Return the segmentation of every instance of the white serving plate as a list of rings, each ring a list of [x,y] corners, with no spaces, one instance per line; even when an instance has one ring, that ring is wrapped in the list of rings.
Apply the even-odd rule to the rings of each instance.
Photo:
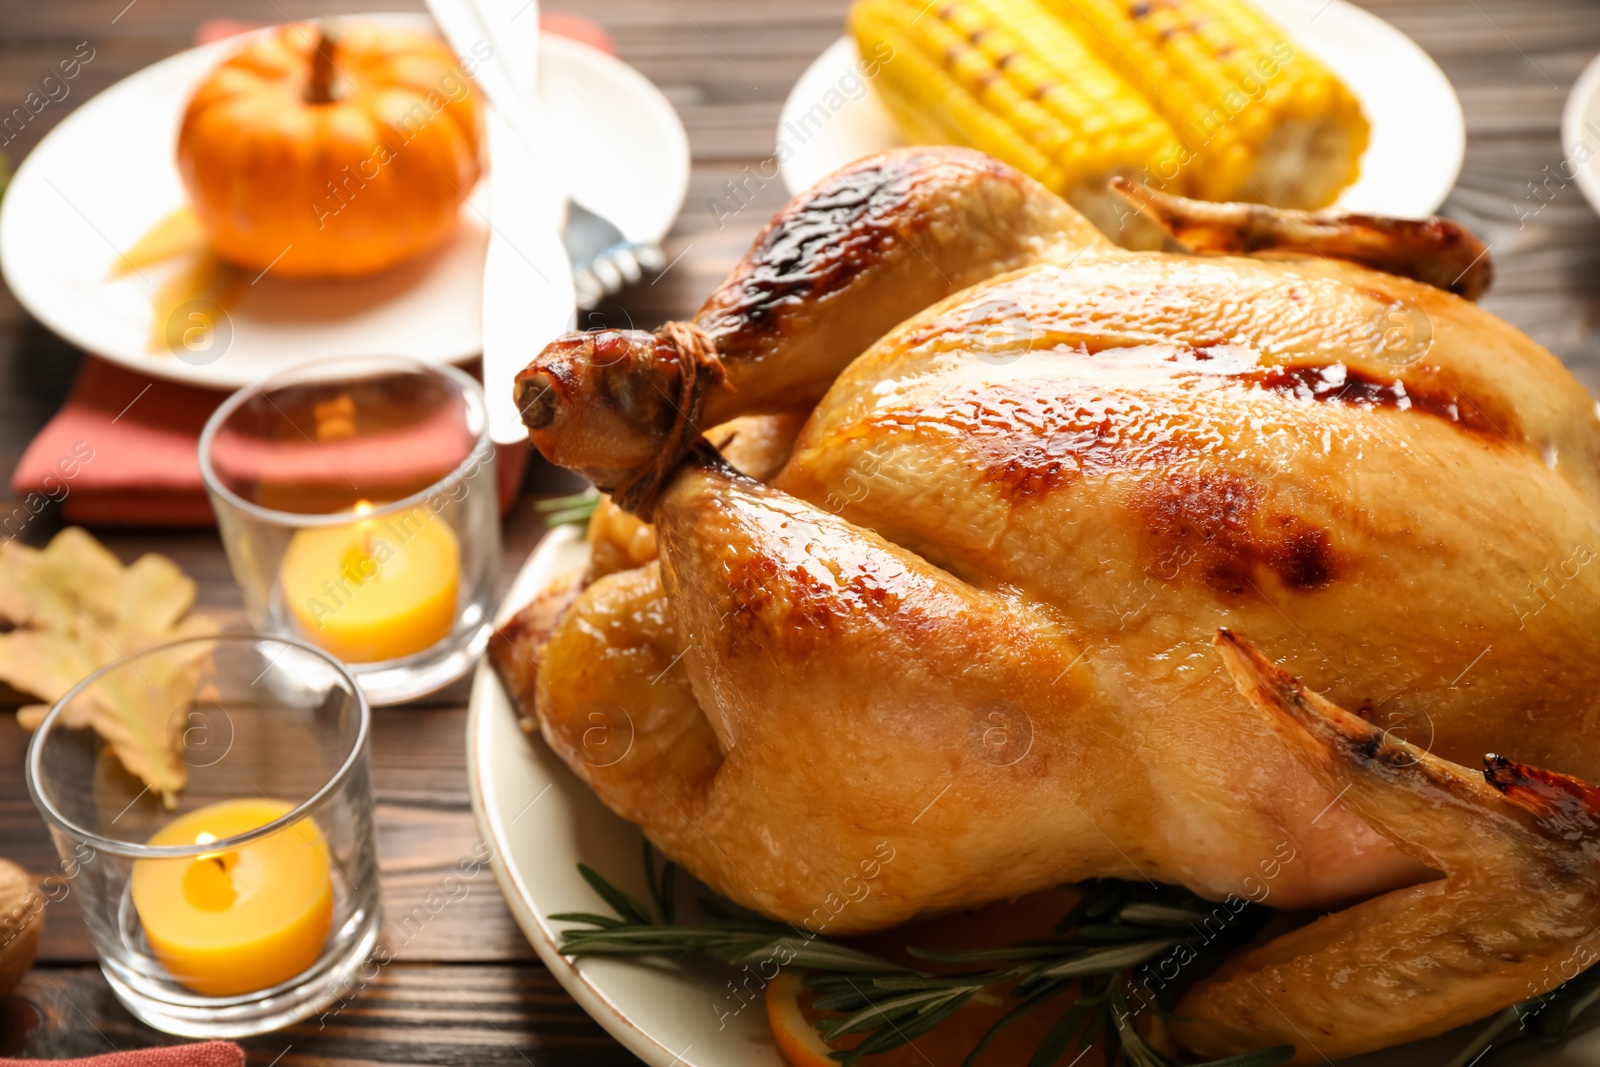
[[[734,1003],[722,984],[730,976],[711,965],[702,970],[667,960],[568,959],[557,952],[561,923],[551,923],[546,916],[573,911],[610,912],[577,872],[576,865],[583,861],[642,901],[650,899],[642,875],[640,831],[605,808],[539,737],[522,734],[513,704],[487,661],[477,668],[469,703],[467,750],[469,786],[478,833],[495,848],[491,865],[511,912],[546,966],[581,1006],[628,1049],[652,1067],[784,1067],[769,1030],[761,1001],[723,1018]],[[574,528],[565,526],[548,534],[518,574],[496,621],[502,623],[556,578],[587,564],[587,545]],[[1344,1061],[1341,1067],[1440,1067],[1456,1056],[1477,1029],[1475,1025],[1432,1040]],[[1526,1067],[1600,1067],[1600,1031],[1593,1031],[1548,1054],[1513,1061]]]
[[[120,253],[186,200],[174,160],[178,124],[193,88],[211,69],[240,47],[242,38],[231,38],[174,55],[123,80],[72,112],[40,142],[19,167],[0,209],[0,268],[19,301],[47,327],[86,350],[144,373],[218,388],[236,388],[305,361],[355,355],[405,356],[430,363],[460,362],[481,352],[482,272],[489,230],[485,182],[463,210],[461,230],[445,247],[377,276],[345,281],[291,281],[263,276],[228,309],[232,339],[220,358],[196,365],[148,349],[155,288],[181,266],[182,258],[113,280],[109,274]],[[541,42],[540,92],[549,105],[561,171],[589,206],[608,215],[633,240],[659,241],[676,217],[688,184],[689,156],[686,136],[674,108],[648,80],[622,62],[581,43],[546,33]],[[427,18],[412,13],[353,16],[431,28]],[[583,150],[594,143],[607,146],[604,152]]]
[[[1596,211],[1600,213],[1600,56],[1596,56],[1581,73],[1565,105],[1562,123],[1562,161],[1558,173],[1561,178],[1576,181],[1582,193]]]
[[[1464,157],[1465,125],[1458,98],[1445,75],[1417,44],[1386,22],[1344,0],[1254,0],[1264,11],[1287,30],[1295,46],[1307,49],[1334,71],[1359,99],[1372,129],[1359,180],[1343,192],[1335,206],[1340,209],[1405,217],[1423,217],[1436,212],[1454,185]],[[854,89],[865,86],[854,41],[846,36],[826,49],[801,77],[784,103],[777,133],[779,165],[786,188],[792,193],[808,187],[835,169],[864,156],[903,143],[890,117],[873,92]],[[830,117],[801,126],[801,118],[820,104]]]

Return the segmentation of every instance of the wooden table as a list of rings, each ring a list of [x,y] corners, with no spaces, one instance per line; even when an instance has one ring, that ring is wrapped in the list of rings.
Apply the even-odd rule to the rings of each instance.
[[[246,1042],[253,1063],[618,1064],[636,1062],[575,1005],[533,956],[485,870],[466,894],[412,934],[398,926],[475,842],[463,757],[466,688],[460,685],[425,706],[379,712],[374,737],[374,772],[387,933],[397,957],[374,985],[332,1018]],[[1497,287],[1484,304],[1553,349],[1600,396],[1600,223],[1564,175],[1558,122],[1563,101],[1580,68],[1600,49],[1600,5],[1591,0],[1380,0],[1368,5],[1417,40],[1439,62],[1460,92],[1470,131],[1465,171],[1446,208],[1490,241],[1499,267]],[[750,177],[771,153],[779,103],[806,64],[840,33],[846,0],[596,0],[584,6],[570,0],[561,6],[604,24],[625,58],[664,89],[687,124],[695,161],[688,197],[665,252],[676,263],[657,283],[638,286],[585,324],[649,326],[690,312],[724,275],[784,196],[779,184]],[[14,163],[66,112],[112,82],[191,44],[199,20],[216,15],[271,22],[369,6],[343,0],[2,0],[0,9],[0,113],[21,101],[56,60],[87,39],[97,51],[65,100],[45,108],[4,150]],[[0,1055],[55,1057],[101,1053],[173,1040],[134,1022],[117,1004],[100,975],[84,928],[70,900],[50,908],[40,962],[17,996],[0,1001]],[[0,293],[0,468],[10,471],[27,442],[60,404],[82,357]],[[151,550],[172,556],[199,581],[201,607],[237,620],[240,602],[214,531],[96,530],[126,560]],[[0,714],[0,853],[42,873],[56,859],[22,781],[25,736],[9,714]],[[543,533],[531,496],[569,488],[535,477],[505,525],[507,579]],[[60,524],[47,515],[26,528],[25,538],[40,543]],[[730,216],[729,181],[739,182],[748,206]]]

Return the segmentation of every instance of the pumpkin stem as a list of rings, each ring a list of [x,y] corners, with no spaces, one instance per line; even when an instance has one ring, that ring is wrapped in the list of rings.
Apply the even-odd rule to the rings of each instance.
[[[305,92],[306,102],[313,104],[328,104],[334,102],[333,85],[336,72],[333,61],[333,54],[338,44],[338,34],[331,20],[324,19],[318,22],[318,35],[314,45],[310,77]]]

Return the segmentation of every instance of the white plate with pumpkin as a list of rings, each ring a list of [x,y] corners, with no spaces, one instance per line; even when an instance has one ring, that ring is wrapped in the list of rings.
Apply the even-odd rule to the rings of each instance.
[[[277,26],[182,52],[124,79],[71,113],[23,160],[0,209],[0,266],[13,293],[41,322],[77,346],[147,374],[221,388],[236,388],[305,361],[351,355],[395,355],[436,363],[464,361],[481,351],[482,270],[491,223],[474,140],[455,117],[459,82],[448,82],[449,51],[436,58],[440,93],[431,105],[415,76],[400,69],[419,62],[416,30],[432,31],[429,19],[408,13],[346,16],[336,77],[344,119],[376,124],[390,114],[421,116],[397,153],[342,150],[359,168],[332,190],[309,167],[271,172],[256,158],[238,166],[250,140],[221,136],[201,150],[185,150],[191,175],[234,153],[236,172],[250,177],[244,194],[214,179],[193,214],[178,160],[180,128],[194,92],[231,56],[281,33]],[[689,153],[681,121],[660,91],[631,67],[582,43],[546,34],[541,43],[540,91],[552,111],[552,145],[569,182],[637,239],[660,240],[675,218],[687,185]],[[268,75],[249,85],[226,84],[222,108],[269,110],[286,128],[281,142],[302,159],[329,149],[336,135],[309,119]],[[270,197],[283,215],[282,233],[251,244],[227,239],[225,222],[231,214],[261,212]],[[354,235],[338,243],[323,241],[342,215]],[[402,175],[390,198],[379,195],[389,174]],[[286,48],[268,58],[287,63],[306,62]],[[197,241],[196,214],[215,232]],[[212,244],[227,245],[234,264],[218,259]],[[163,243],[181,250],[165,258],[150,252]],[[580,149],[591,142],[608,145],[604,154]]]

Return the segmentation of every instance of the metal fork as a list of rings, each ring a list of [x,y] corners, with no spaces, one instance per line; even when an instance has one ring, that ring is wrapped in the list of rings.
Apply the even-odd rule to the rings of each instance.
[[[537,156],[545,145],[537,91],[539,3],[535,0],[526,0],[508,17],[505,9],[517,0],[427,0],[428,9],[459,55],[474,54],[485,42],[492,46],[486,61],[478,65],[473,75],[489,102],[507,121],[530,153]],[[580,204],[570,193],[564,196],[565,220],[560,237],[572,266],[575,304],[586,311],[641,277],[645,271],[659,270],[665,260],[658,245],[630,242],[612,221]]]
[[[592,309],[605,299],[640,279],[647,272],[654,273],[663,267],[664,257],[659,244],[629,241],[611,221],[568,198],[566,205],[567,215],[561,238],[573,268],[573,280],[577,306],[583,310]]]

